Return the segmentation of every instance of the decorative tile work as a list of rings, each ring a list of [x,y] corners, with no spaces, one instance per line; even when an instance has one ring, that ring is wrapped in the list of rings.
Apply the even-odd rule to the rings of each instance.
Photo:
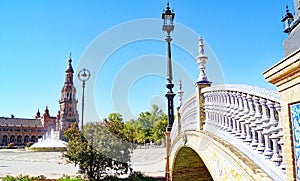
[[[215,172],[216,178],[217,178],[221,181],[249,181],[250,179],[246,177],[244,173],[238,166],[228,160],[231,160],[225,155],[221,154],[216,151],[216,148],[207,147],[204,151],[204,152],[208,159],[209,163],[212,167],[211,167]]]
[[[290,106],[290,107],[292,122],[293,139],[294,145],[295,164],[295,168],[296,176],[297,180],[300,180],[300,103],[297,103]]]

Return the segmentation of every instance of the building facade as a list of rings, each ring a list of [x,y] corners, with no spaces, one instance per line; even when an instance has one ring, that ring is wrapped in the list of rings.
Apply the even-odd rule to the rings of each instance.
[[[41,138],[48,132],[52,130],[58,132],[59,138],[63,140],[63,133],[73,122],[78,124],[79,118],[77,108],[76,89],[74,85],[73,78],[74,71],[72,65],[72,61],[71,56],[68,61],[68,65],[65,72],[66,72],[65,82],[61,91],[61,96],[59,100],[60,109],[59,110],[57,116],[51,116],[47,105],[42,116],[39,109],[33,119],[21,118],[14,118],[14,116],[9,117],[0,117],[0,146],[6,146],[12,142],[15,146],[25,146],[29,142],[37,142]]]

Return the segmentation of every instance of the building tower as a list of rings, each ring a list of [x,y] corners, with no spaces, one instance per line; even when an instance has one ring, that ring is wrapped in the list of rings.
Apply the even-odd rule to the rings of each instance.
[[[41,121],[45,131],[48,132],[49,132],[53,129],[54,131],[56,127],[56,119],[55,117],[51,117],[49,111],[48,106],[46,106],[46,108],[42,117],[40,117]],[[38,119],[37,117],[39,113],[39,110],[36,117]]]
[[[72,123],[77,123],[78,125],[79,117],[77,109],[77,102],[78,102],[76,98],[76,89],[74,85],[73,78],[74,71],[71,64],[72,62],[71,55],[68,61],[68,65],[65,72],[66,72],[65,82],[63,87],[61,91],[61,97],[59,101],[60,109],[57,116],[57,131],[60,131],[60,136],[62,136],[64,131],[69,128]]]

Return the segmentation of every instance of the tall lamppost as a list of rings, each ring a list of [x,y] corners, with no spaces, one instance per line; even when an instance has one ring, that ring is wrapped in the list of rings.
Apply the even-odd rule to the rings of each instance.
[[[169,6],[169,2],[168,1],[166,9],[162,14],[163,23],[162,30],[166,32],[166,36],[165,40],[167,43],[167,82],[166,86],[168,90],[166,94],[165,95],[168,101],[168,125],[166,129],[166,169],[165,176],[167,181],[171,180],[170,179],[170,166],[169,160],[171,143],[170,134],[174,120],[174,112],[173,99],[175,95],[171,89],[175,86],[172,82],[173,79],[172,72],[171,49],[171,43],[172,39],[170,35],[170,34],[174,29],[173,21],[174,19],[175,14],[171,11]]]
[[[82,133],[84,131],[83,128],[84,112],[84,93],[85,85],[86,81],[88,81],[90,77],[90,73],[89,70],[88,70],[84,68],[83,69],[79,71],[78,76],[79,80],[82,81],[82,91],[83,89],[82,94],[82,110],[81,125],[81,129]]]
[[[171,49],[171,43],[172,39],[170,35],[170,34],[174,29],[173,21],[174,19],[175,13],[174,13],[170,10],[169,3],[168,1],[166,9],[162,14],[163,23],[162,30],[166,32],[167,33],[166,36],[165,40],[167,43],[167,82],[166,86],[168,90],[168,91],[165,95],[168,101],[168,125],[166,129],[167,132],[171,132],[172,127],[174,120],[174,112],[173,99],[175,95],[172,90],[172,89],[174,86],[174,84],[172,82],[173,78],[172,71]]]

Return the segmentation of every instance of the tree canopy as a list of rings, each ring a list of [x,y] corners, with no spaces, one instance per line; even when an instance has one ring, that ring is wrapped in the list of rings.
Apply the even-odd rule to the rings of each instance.
[[[85,125],[83,132],[79,131],[76,124],[71,125],[71,127],[65,131],[64,135],[68,142],[68,151],[63,155],[76,165],[79,165],[81,172],[86,174],[90,180],[98,180],[108,175],[118,175],[127,173],[130,168],[129,161],[130,163],[130,156],[135,144],[133,143],[142,143],[151,142],[162,143],[165,137],[165,131],[167,124],[167,117],[157,105],[153,105],[151,111],[141,112],[138,119],[124,122],[121,114],[117,113],[112,113],[108,115],[108,117],[101,122],[91,122]]]
[[[102,122],[98,122],[94,123],[90,123],[84,126],[84,135],[81,131],[80,132],[74,124],[69,129],[65,131],[65,136],[68,140],[68,149],[64,156],[74,163],[80,167],[82,173],[84,173],[88,176],[89,180],[99,180],[108,175],[106,174],[117,175],[124,174],[128,172],[129,168],[131,145],[127,142],[110,133]]]
[[[124,131],[124,133],[131,142],[138,143],[153,142],[158,143],[163,141],[165,137],[165,132],[167,125],[167,115],[163,113],[163,112],[158,106],[154,104],[152,107],[151,111],[141,112],[137,120],[132,120],[125,122]]]

